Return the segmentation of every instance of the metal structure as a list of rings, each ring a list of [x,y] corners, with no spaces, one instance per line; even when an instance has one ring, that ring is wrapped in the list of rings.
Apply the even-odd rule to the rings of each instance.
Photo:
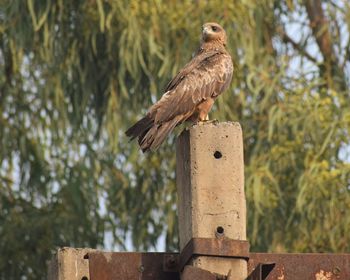
[[[317,280],[346,280],[350,279],[350,254],[287,254],[265,253],[250,253],[248,264],[249,280],[306,280],[310,279]],[[109,253],[98,251],[88,253],[89,264],[90,280],[138,279],[143,280],[180,280],[180,275],[177,269],[180,263],[179,259],[180,255],[176,253],[125,253],[121,252],[115,253]],[[190,279],[194,280],[198,279],[207,280],[227,279],[227,276],[213,274],[207,271],[201,269],[186,266],[183,276],[184,279]]]
[[[49,273],[49,280],[110,280],[114,279],[133,280],[261,280],[350,280],[350,254],[300,254],[254,253],[249,252],[249,244],[246,240],[246,206],[244,190],[244,172],[242,132],[239,123],[219,123],[215,122],[194,126],[180,135],[177,142],[177,175],[180,253],[139,253],[115,252],[109,253],[91,249],[60,248],[51,262]]]

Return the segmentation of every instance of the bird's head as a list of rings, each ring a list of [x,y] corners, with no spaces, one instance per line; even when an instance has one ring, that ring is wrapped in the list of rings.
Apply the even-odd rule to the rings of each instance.
[[[221,43],[225,46],[227,42],[227,38],[225,30],[217,23],[211,22],[208,23],[205,23],[202,28],[202,38],[203,42],[207,42],[216,41]]]

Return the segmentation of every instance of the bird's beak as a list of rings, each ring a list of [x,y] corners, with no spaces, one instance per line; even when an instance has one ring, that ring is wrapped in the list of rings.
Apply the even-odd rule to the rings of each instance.
[[[203,32],[202,30],[203,34],[207,34],[210,33],[210,27],[206,26],[203,26]]]

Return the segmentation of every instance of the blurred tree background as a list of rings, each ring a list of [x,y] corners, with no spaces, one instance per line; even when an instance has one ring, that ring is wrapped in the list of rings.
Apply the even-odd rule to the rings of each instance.
[[[135,143],[129,143],[123,133],[160,96],[167,82],[189,59],[198,46],[202,23],[216,20],[226,28],[229,40],[228,46],[236,66],[234,79],[229,90],[218,99],[211,116],[222,121],[229,120],[240,121],[244,132],[249,240],[253,251],[298,252],[344,252],[350,250],[350,147],[350,2],[346,0],[252,0],[214,1],[42,0],[0,0],[0,268],[0,279],[44,279],[46,274],[45,262],[58,246],[124,249],[126,240],[136,250],[153,250],[164,240],[167,250],[177,250],[175,167],[175,152],[173,135],[157,152],[142,155]]]

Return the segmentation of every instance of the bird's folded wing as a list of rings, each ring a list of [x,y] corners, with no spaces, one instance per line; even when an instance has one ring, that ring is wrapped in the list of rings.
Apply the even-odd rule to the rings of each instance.
[[[158,102],[151,107],[149,113],[154,117],[155,123],[161,123],[172,119],[177,116],[182,115],[185,117],[193,113],[197,105],[208,98],[217,96],[227,88],[232,78],[232,62],[231,58],[228,54],[219,52],[210,52],[196,57],[179,72],[169,84],[167,87],[166,92]]]

